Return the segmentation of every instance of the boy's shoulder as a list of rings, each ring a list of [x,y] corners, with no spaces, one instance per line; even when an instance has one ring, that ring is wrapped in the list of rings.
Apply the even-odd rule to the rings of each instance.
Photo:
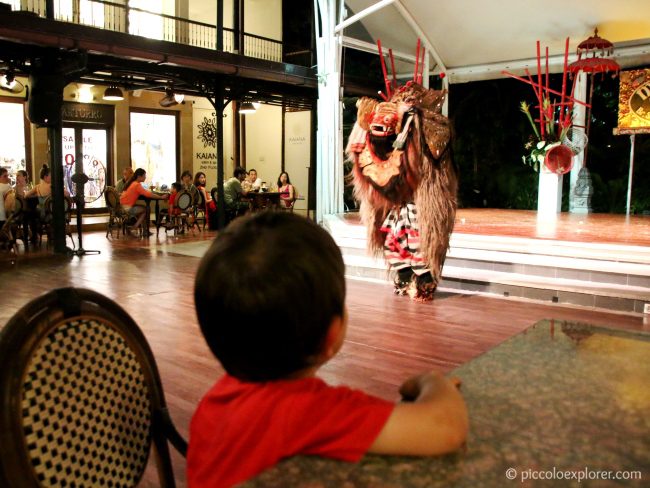
[[[210,390],[203,399],[211,406],[225,409],[258,408],[260,412],[268,410],[277,410],[286,407],[297,413],[302,409],[311,412],[314,408],[347,409],[368,408],[371,404],[384,407],[389,404],[392,408],[393,403],[346,386],[331,386],[318,377],[279,380],[262,382],[246,382],[225,374]]]

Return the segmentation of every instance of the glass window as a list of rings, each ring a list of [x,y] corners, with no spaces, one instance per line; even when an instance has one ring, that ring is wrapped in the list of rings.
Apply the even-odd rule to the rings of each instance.
[[[0,126],[3,128],[0,131],[0,166],[5,167],[9,170],[10,176],[14,180],[16,171],[26,169],[26,160],[25,131],[23,109],[23,103],[14,103],[10,102],[6,103],[0,102]]]
[[[164,184],[169,185],[177,180],[176,122],[176,115],[172,115],[131,112],[130,118],[132,168],[142,168],[147,172],[146,183],[158,187]]]
[[[104,4],[88,0],[81,0],[79,8],[80,8],[79,16],[80,18],[80,23],[100,28],[104,28],[105,21],[104,12]]]
[[[149,38],[162,40],[164,27],[162,17],[154,14],[159,14],[163,13],[163,6],[161,0],[128,0],[129,7],[138,8],[152,13],[129,10],[129,33]]]

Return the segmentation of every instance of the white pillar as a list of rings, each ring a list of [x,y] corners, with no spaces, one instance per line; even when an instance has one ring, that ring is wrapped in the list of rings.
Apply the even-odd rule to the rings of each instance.
[[[316,136],[317,169],[316,174],[316,221],[321,222],[324,215],[344,212],[343,196],[344,176],[343,169],[342,104],[340,94],[340,81],[342,37],[335,34],[337,13],[335,0],[316,0],[317,6],[315,22],[323,28],[317,34],[317,74],[319,82],[319,92],[317,106],[318,129]]]
[[[584,150],[574,157],[573,166],[570,175],[569,213],[588,213],[584,210],[582,205],[577,205],[576,185],[580,171],[584,165]],[[588,78],[586,73],[580,70],[575,80],[574,98],[581,101],[586,102],[587,92],[587,82]],[[586,106],[576,103],[574,106],[573,125],[582,127],[586,127]],[[581,197],[580,202],[585,201]]]

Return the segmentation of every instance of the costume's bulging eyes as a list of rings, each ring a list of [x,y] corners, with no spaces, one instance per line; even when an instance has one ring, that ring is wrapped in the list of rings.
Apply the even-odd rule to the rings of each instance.
[[[371,115],[371,120],[369,126],[370,130],[373,135],[383,137],[395,134],[395,130],[398,122],[397,107],[394,103],[383,102],[378,104],[375,110]]]

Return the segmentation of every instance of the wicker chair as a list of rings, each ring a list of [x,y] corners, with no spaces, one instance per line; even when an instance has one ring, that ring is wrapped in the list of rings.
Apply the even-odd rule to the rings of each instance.
[[[203,192],[197,189],[198,190],[195,195],[195,198],[193,207],[194,213],[194,217],[192,225],[205,232],[205,228],[207,220],[207,211],[205,198]],[[202,227],[199,225],[202,224]]]
[[[16,254],[18,250],[17,243],[17,239],[22,230],[24,199],[12,190],[4,195],[4,200],[5,208],[8,216],[0,230],[0,249],[13,250]]]
[[[175,487],[168,441],[184,456],[188,445],[175,429],[168,414],[158,371],[151,351],[142,333],[131,317],[113,301],[93,291],[73,288],[56,289],[33,300],[17,312],[0,332],[0,353],[3,363],[0,374],[0,486],[8,488],[95,486],[134,487],[141,481],[153,443],[161,487]]]
[[[51,196],[48,196],[44,201],[43,205],[45,218],[42,222],[42,228],[39,234],[41,240],[44,233],[48,238],[48,246],[52,242],[53,236],[52,216],[53,214],[53,204]],[[72,197],[64,196],[64,208],[65,230],[65,235],[70,238],[74,249],[75,243],[72,235],[71,226],[72,211],[74,204]]]
[[[109,211],[109,220],[107,226],[106,237],[113,236],[113,230],[117,228],[119,237],[120,232],[124,235],[126,232],[126,226],[129,219],[127,212],[125,212],[120,203],[119,195],[117,191],[114,187],[106,187],[104,193],[106,205]]]
[[[193,230],[194,222],[194,203],[195,199],[193,194],[186,190],[182,190],[177,195],[174,203],[179,211],[179,213],[173,217],[174,225],[174,232],[184,232],[185,228]]]

